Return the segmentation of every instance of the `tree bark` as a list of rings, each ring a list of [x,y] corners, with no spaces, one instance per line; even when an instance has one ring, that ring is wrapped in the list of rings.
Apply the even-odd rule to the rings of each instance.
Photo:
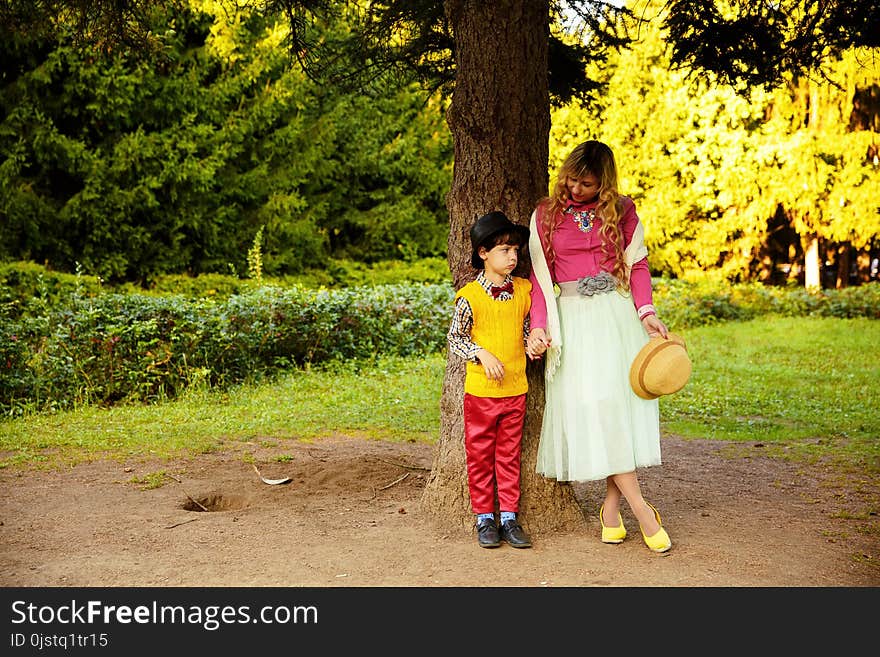
[[[837,268],[836,281],[835,285],[837,289],[849,287],[850,275],[852,267],[851,246],[850,242],[844,242],[838,247],[837,252],[836,264]]]
[[[471,266],[470,226],[479,216],[494,210],[503,210],[512,221],[526,225],[534,205],[549,190],[547,173],[550,114],[547,72],[549,9],[547,0],[509,0],[482,3],[465,0],[446,0],[444,9],[453,31],[456,48],[456,83],[447,119],[454,141],[454,165],[452,186],[446,198],[449,215],[448,260],[456,290],[474,278],[475,272]],[[448,357],[441,400],[441,427],[432,470],[421,501],[422,510],[440,527],[447,531],[468,530],[474,526],[467,485],[463,432],[464,363],[456,356]],[[534,471],[544,402],[543,360],[528,366],[529,390],[523,440],[521,520],[531,533],[577,527],[584,520],[571,486],[544,479]],[[527,275],[529,264],[526,257],[517,274]]]

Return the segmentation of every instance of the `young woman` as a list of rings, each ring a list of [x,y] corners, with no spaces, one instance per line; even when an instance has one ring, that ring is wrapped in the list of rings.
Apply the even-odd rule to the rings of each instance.
[[[672,544],[656,509],[643,498],[636,472],[637,468],[661,464],[658,401],[644,399],[634,394],[629,382],[630,364],[651,336],[668,336],[667,327],[656,317],[642,228],[632,199],[619,195],[616,163],[610,147],[598,141],[587,141],[577,146],[562,164],[552,194],[538,203],[531,220],[532,298],[528,351],[537,355],[545,349],[545,404],[536,471],[560,481],[606,480],[606,494],[599,512],[603,543],[621,543],[627,535],[619,507],[623,496],[638,521],[645,544],[654,552],[666,552]]]

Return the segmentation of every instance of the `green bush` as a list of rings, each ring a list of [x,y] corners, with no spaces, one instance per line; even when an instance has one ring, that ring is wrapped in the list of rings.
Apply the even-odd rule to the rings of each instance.
[[[399,261],[395,260],[379,262],[369,265],[360,262],[348,260],[334,260],[329,262],[326,271],[331,277],[331,281],[326,285],[335,285],[354,286],[404,284],[413,282],[438,284],[451,283],[451,276],[446,259],[437,257],[408,261]]]
[[[219,301],[172,296],[108,293],[94,297],[73,295],[67,305],[42,315],[4,322],[0,337],[0,410],[9,415],[89,404],[110,404],[121,401],[156,401],[175,397],[191,385],[207,383],[218,388],[256,380],[281,370],[313,363],[362,358],[377,354],[408,356],[432,353],[442,348],[452,306],[452,286],[409,284],[350,288],[336,290],[263,286]]]
[[[65,304],[73,294],[93,296],[102,293],[102,281],[95,276],[57,272],[32,262],[0,262],[0,317],[14,317],[30,314],[39,314],[47,308],[57,307]]]
[[[453,289],[449,282],[404,282],[331,288],[315,287],[263,278],[264,283],[214,275],[192,278],[167,276],[160,291],[122,293],[104,288],[96,278],[49,273],[35,265],[4,265],[0,321],[0,411],[7,415],[81,405],[171,399],[195,384],[221,388],[263,378],[285,369],[386,355],[415,356],[443,349],[452,309]],[[757,284],[732,285],[660,279],[654,281],[655,303],[662,319],[674,330],[766,315],[880,318],[880,283],[812,293],[799,288],[767,287]],[[376,280],[392,280],[418,266],[401,264],[382,268],[342,267],[351,280],[357,271]],[[428,262],[421,273],[428,278],[440,268]]]
[[[847,318],[858,317],[880,319],[880,281],[853,287],[812,292],[798,287],[772,287],[754,283],[734,284],[707,282],[687,282],[682,280],[658,279],[654,281],[654,301],[662,320],[672,328],[683,328],[706,325],[729,320],[746,320],[765,315],[794,317],[801,316],[813,316]]]
[[[255,281],[240,278],[236,276],[220,274],[201,274],[197,276],[182,274],[157,275],[149,289],[145,290],[137,285],[129,283],[112,288],[112,291],[120,293],[145,294],[160,296],[183,296],[190,299],[224,299],[236,294],[241,294],[253,289],[256,285]]]
[[[89,296],[112,293],[158,296],[181,296],[191,299],[209,299],[222,300],[257,289],[260,285],[257,281],[232,275],[216,274],[202,274],[195,276],[184,274],[169,274],[155,276],[148,290],[131,283],[108,285],[95,276],[57,272],[31,262],[0,263],[0,317],[17,317],[44,313],[46,309],[65,305],[73,294]],[[446,259],[440,258],[424,258],[412,261],[395,261],[381,262],[370,265],[350,260],[328,260],[324,269],[307,271],[302,274],[279,277],[262,275],[262,284],[278,287],[335,288],[420,283],[451,284],[451,277]]]

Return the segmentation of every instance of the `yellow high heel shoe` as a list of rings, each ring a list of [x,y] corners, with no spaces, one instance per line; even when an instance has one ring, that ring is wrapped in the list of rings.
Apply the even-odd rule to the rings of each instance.
[[[616,544],[621,543],[626,536],[627,532],[623,523],[621,514],[618,512],[619,525],[615,527],[606,527],[604,524],[604,519],[603,515],[604,509],[604,503],[600,508],[599,517],[602,530],[601,535],[601,539],[603,543]]]
[[[643,539],[648,548],[655,552],[660,553],[665,552],[672,548],[672,543],[666,531],[662,526],[661,518],[659,513],[651,503],[645,502],[653,511],[656,519],[660,527],[658,531],[651,536],[646,536],[640,525],[640,529],[642,534]]]

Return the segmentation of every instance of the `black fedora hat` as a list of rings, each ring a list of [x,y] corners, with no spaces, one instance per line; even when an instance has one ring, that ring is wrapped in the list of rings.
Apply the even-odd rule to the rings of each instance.
[[[483,262],[478,253],[480,247],[486,247],[491,238],[500,234],[507,234],[515,238],[518,237],[520,246],[525,247],[528,242],[530,232],[528,227],[516,224],[509,219],[503,212],[493,211],[479,218],[473,225],[470,231],[470,237],[472,245],[472,266],[476,269],[483,269]]]

